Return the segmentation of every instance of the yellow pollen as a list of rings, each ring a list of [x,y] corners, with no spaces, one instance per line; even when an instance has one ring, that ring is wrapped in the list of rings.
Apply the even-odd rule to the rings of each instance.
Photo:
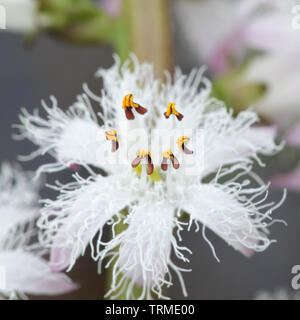
[[[168,117],[171,115],[172,111],[172,107],[173,103],[169,103],[167,107],[166,114],[167,118]]]
[[[112,140],[117,141],[116,132],[116,130],[111,130],[113,131],[106,131],[105,134],[107,140]]]
[[[174,156],[171,149],[169,149],[165,151],[162,153],[163,158],[173,158]]]
[[[179,149],[182,150],[183,150],[183,144],[190,141],[190,138],[187,136],[183,136],[178,139],[177,140],[177,144]]]
[[[133,102],[133,95],[131,94],[126,95],[123,99],[122,107],[125,111],[128,108],[138,108],[139,106],[139,104]]]
[[[128,99],[130,96],[131,95],[126,95],[123,99],[122,108],[125,110],[128,106],[129,108]]]
[[[138,154],[138,157],[140,158],[144,158],[148,155],[151,159],[151,153],[148,151],[144,150],[140,150]]]
[[[169,103],[167,107],[167,109],[165,113],[164,114],[166,118],[169,118],[171,114],[174,114],[180,122],[182,120],[183,116],[183,115],[178,112],[175,108],[175,103]]]

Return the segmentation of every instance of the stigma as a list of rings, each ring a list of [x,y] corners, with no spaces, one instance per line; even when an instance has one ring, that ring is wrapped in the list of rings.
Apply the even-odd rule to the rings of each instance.
[[[145,114],[147,111],[147,109],[138,104],[134,102],[133,101],[133,96],[132,94],[128,94],[123,98],[123,102],[122,107],[125,111],[126,118],[129,120],[133,120],[135,117],[132,111],[133,107],[139,114]]]
[[[153,173],[154,169],[153,162],[152,164],[151,154],[149,151],[141,150],[138,153],[137,157],[133,160],[131,164],[133,168],[135,168],[140,164],[143,159],[145,159],[147,164],[147,174],[150,175]]]
[[[163,159],[161,164],[161,168],[163,171],[167,171],[168,167],[168,164],[169,158],[172,164],[174,169],[178,169],[180,165],[178,160],[174,155],[171,150],[171,149],[168,150],[163,152],[162,155]]]
[[[169,103],[167,107],[167,109],[165,113],[164,112],[164,116],[168,119],[172,113],[173,114],[174,114],[180,122],[182,120],[184,116],[175,109],[175,103]]]

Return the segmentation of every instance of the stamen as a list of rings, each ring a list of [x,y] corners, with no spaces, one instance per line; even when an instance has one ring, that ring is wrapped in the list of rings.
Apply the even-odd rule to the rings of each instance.
[[[136,158],[132,161],[132,167],[135,168],[139,165],[142,159],[146,159],[147,161],[147,174],[150,175],[153,173],[154,168],[151,157],[151,153],[149,151],[141,150],[138,154]]]
[[[184,152],[186,154],[193,154],[193,151],[192,151],[185,146],[185,142],[186,143],[190,141],[190,138],[187,136],[183,136],[177,140],[178,148]]]
[[[126,118],[129,120],[133,120],[135,117],[132,111],[132,108],[135,108],[138,113],[141,114],[145,114],[147,111],[147,109],[138,104],[134,102],[133,101],[133,96],[132,94],[128,94],[123,98],[123,102],[122,107],[125,111]]]
[[[167,119],[169,118],[171,114],[174,114],[180,122],[182,120],[184,116],[175,109],[175,103],[169,103],[167,107],[167,109],[165,113],[164,114]]]
[[[105,132],[106,140],[111,140],[112,142],[112,150],[110,151],[115,152],[117,149],[118,151],[119,146],[118,139],[117,140],[116,130],[111,130],[113,131],[107,131]]]
[[[168,159],[170,159],[174,169],[178,169],[180,165],[178,160],[174,155],[171,150],[170,148],[169,150],[165,151],[162,153],[163,159],[161,164],[161,168],[163,171],[167,171],[168,167]]]

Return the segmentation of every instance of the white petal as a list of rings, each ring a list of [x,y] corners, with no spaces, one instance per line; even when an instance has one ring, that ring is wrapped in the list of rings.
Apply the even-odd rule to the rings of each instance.
[[[283,119],[292,114],[296,117],[300,117],[300,110],[298,102],[300,98],[299,88],[298,84],[300,71],[299,64],[295,63],[299,56],[300,48],[298,51],[290,52],[283,52],[265,55],[254,59],[245,73],[244,80],[249,82],[262,83],[267,86],[267,92],[255,105],[255,109],[262,115],[271,120]]]
[[[257,116],[254,112],[248,111],[240,112],[238,116],[234,118],[234,117],[224,109],[203,115],[204,155],[203,176],[218,170],[220,166],[224,166],[230,164],[248,162],[254,159],[261,163],[258,157],[259,154],[267,155],[271,155],[281,150],[282,146],[275,144],[274,139],[276,135],[276,128],[254,127],[251,126],[258,120]]]
[[[205,185],[191,186],[188,190],[188,197],[185,204],[181,205],[183,209],[190,214],[192,219],[199,221],[220,236],[230,245],[248,257],[255,251],[264,251],[272,242],[266,235],[268,225],[272,224],[272,220],[270,215],[272,207],[276,207],[273,203],[267,204],[262,204],[267,190],[266,186],[255,189],[240,189],[241,185],[230,185],[209,184]],[[264,208],[267,210],[265,213]]]
[[[114,254],[117,258],[113,271],[113,279],[110,291],[107,293],[113,298],[122,293],[125,288],[127,290],[126,295],[127,299],[133,298],[144,299],[142,298],[151,299],[151,291],[157,293],[160,298],[163,298],[162,289],[163,284],[171,285],[170,270],[173,269],[182,281],[180,271],[184,271],[174,265],[171,260],[171,249],[173,248],[178,258],[184,261],[188,261],[183,254],[184,251],[189,251],[187,248],[179,247],[173,234],[173,229],[177,220],[174,217],[174,208],[167,203],[156,204],[153,200],[152,204],[145,205],[142,203],[133,208],[125,222],[128,223],[128,228],[121,234],[112,240],[105,252],[120,244],[119,254]],[[132,289],[134,284],[143,289],[140,297],[135,297]],[[186,293],[183,282],[183,292]],[[117,293],[114,297],[113,293]]]
[[[37,256],[33,255],[32,253],[19,251],[5,251],[0,253],[0,265],[5,269],[5,291],[19,291],[23,293],[38,295],[55,295],[67,293],[78,288],[68,277],[61,273],[57,274],[51,273],[50,268],[46,261]]]
[[[76,103],[65,112],[58,108],[55,98],[51,97],[53,103],[52,107],[47,107],[43,101],[43,106],[48,116],[47,120],[43,119],[36,110],[31,116],[25,109],[20,117],[21,125],[14,126],[21,132],[15,137],[19,139],[26,138],[32,141],[38,148],[31,156],[23,157],[25,161],[39,155],[43,155],[48,152],[56,159],[56,163],[44,165],[38,169],[38,173],[43,171],[52,172],[60,170],[70,166],[76,164],[101,166],[102,162],[98,157],[105,145],[105,131],[98,126],[96,117],[86,97],[82,96],[78,102]]]
[[[79,256],[84,254],[86,247],[93,239],[96,233],[100,231],[99,239],[101,239],[102,229],[106,222],[124,208],[129,201],[130,197],[126,193],[126,189],[119,188],[119,177],[105,177],[97,176],[91,179],[85,180],[77,176],[76,178],[77,182],[61,187],[61,192],[55,201],[49,200],[45,201],[45,207],[42,211],[42,217],[38,220],[38,225],[42,230],[42,242],[46,245],[51,245],[52,249],[51,256],[51,267],[53,271],[59,271],[67,267],[71,269],[76,260]],[[97,248],[95,254],[97,256]]]

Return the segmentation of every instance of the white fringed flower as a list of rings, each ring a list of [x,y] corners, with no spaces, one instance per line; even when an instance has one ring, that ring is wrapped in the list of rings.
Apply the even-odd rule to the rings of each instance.
[[[194,221],[199,231],[199,222],[203,224],[202,232],[205,240],[213,247],[205,233],[205,227],[210,228],[237,250],[249,257],[254,251],[264,251],[274,241],[267,238],[268,226],[275,222],[270,215],[277,205],[273,203],[265,204],[268,186],[263,184],[255,187],[259,178],[250,171],[254,160],[260,163],[259,154],[270,155],[281,149],[274,142],[274,130],[270,128],[253,129],[253,124],[258,120],[256,114],[250,110],[242,112],[235,118],[221,102],[210,97],[211,84],[203,75],[203,69],[193,70],[189,76],[183,75],[178,68],[173,79],[167,73],[165,82],[155,79],[151,65],[138,63],[135,56],[121,67],[119,60],[108,70],[99,70],[97,74],[104,81],[100,97],[94,94],[84,85],[85,92],[71,108],[64,112],[59,109],[55,102],[52,108],[45,107],[49,120],[45,120],[36,113],[30,115],[24,110],[19,127],[21,137],[29,138],[39,147],[35,155],[49,152],[54,156],[55,162],[41,167],[39,172],[60,170],[74,163],[84,165],[92,175],[87,180],[75,174],[75,181],[66,185],[57,184],[54,188],[60,192],[56,200],[45,200],[41,218],[38,223],[42,231],[40,238],[45,245],[52,247],[51,266],[54,271],[72,267],[79,255],[83,254],[87,245],[91,245],[93,258],[101,263],[105,257],[109,258],[106,267],[113,265],[111,288],[107,295],[113,298],[126,291],[127,298],[150,298],[153,292],[164,298],[163,287],[173,284],[172,273],[177,274],[186,296],[182,272],[190,271],[177,266],[171,259],[172,251],[179,261],[188,262],[187,253],[191,253],[189,249],[181,245],[180,231],[184,228],[190,229]],[[100,104],[99,115],[102,125],[97,125],[88,97]],[[112,225],[113,238],[105,243],[102,238],[104,224]],[[91,172],[89,164],[104,169],[108,175],[101,176]],[[142,287],[141,293],[136,297],[133,288],[135,284]],[[190,222],[183,219],[184,214],[189,214]],[[115,232],[120,226],[124,228],[122,232]]]
[[[49,264],[41,257],[46,252],[36,243],[31,243],[34,237],[36,232],[34,228],[34,222],[38,215],[39,211],[37,204],[38,199],[37,194],[38,184],[30,181],[32,177],[16,168],[13,168],[7,164],[1,166],[0,185],[0,296],[9,298],[13,298],[17,297],[26,298],[25,294],[44,295],[55,295],[65,293],[75,289],[76,285],[72,283],[68,277],[61,273],[52,273]]]

